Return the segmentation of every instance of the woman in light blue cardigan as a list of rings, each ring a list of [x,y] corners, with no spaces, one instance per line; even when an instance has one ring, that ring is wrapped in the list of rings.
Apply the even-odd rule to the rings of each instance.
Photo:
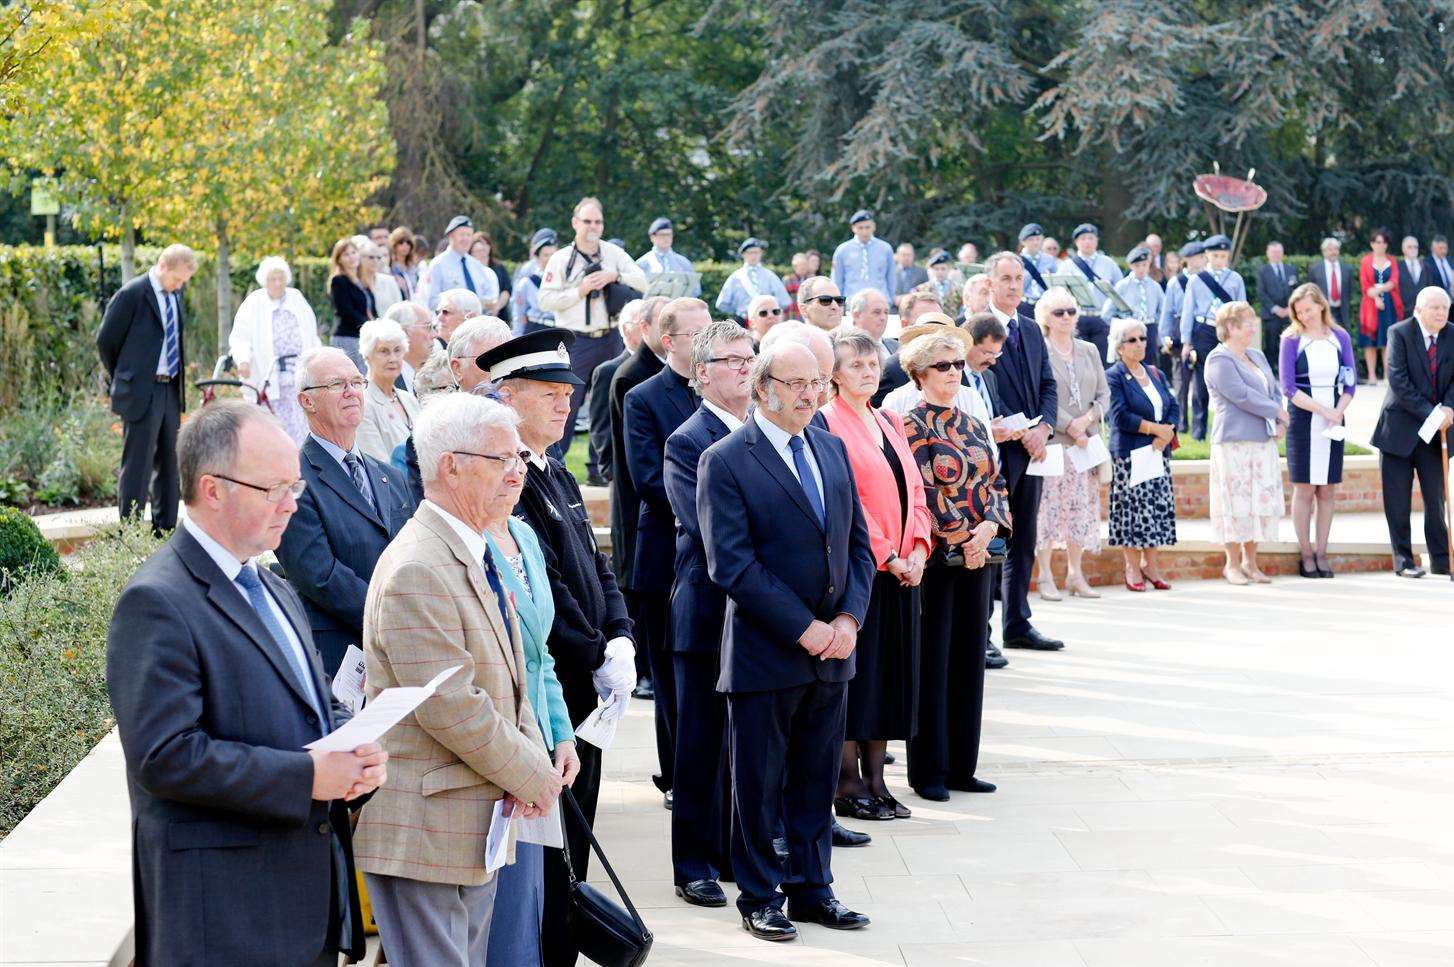
[[[499,492],[492,503],[484,537],[504,587],[515,606],[526,672],[526,691],[542,735],[567,786],[572,783],[580,765],[575,749],[574,733],[552,657],[546,645],[556,612],[537,535],[526,522],[510,516],[523,488],[525,473],[523,458],[508,468]],[[544,848],[536,844],[517,843],[516,862],[500,870],[488,947],[488,962],[523,967],[541,965],[541,927],[544,899]],[[559,805],[551,817],[559,819]]]

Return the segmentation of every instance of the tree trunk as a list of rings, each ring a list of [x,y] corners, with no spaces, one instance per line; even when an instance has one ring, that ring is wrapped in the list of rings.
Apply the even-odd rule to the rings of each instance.
[[[1126,183],[1127,158],[1113,154],[1108,148],[1103,151],[1100,224],[1099,228],[1102,234],[1101,249],[1109,251],[1124,252],[1139,239],[1132,239],[1135,226],[1125,220],[1123,214],[1130,205],[1131,199]]]
[[[230,280],[230,253],[226,222],[219,219],[216,230],[216,239],[217,243],[215,259],[217,306],[217,325],[219,353],[223,352],[223,347],[227,346],[232,318],[232,290]]]
[[[123,285],[136,276],[135,255],[135,229],[129,216],[126,206],[122,205],[121,214],[122,231],[120,249],[120,265]]]

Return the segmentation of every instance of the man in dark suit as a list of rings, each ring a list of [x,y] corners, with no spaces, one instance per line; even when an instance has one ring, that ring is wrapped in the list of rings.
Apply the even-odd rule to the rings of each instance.
[[[1288,299],[1299,283],[1296,268],[1285,262],[1283,243],[1273,240],[1266,248],[1267,263],[1259,268],[1256,281],[1256,292],[1262,324],[1262,346],[1264,354],[1275,370],[1279,353],[1278,348],[1282,332],[1286,328],[1289,316]]]
[[[1313,262],[1309,267],[1309,280],[1320,288],[1329,301],[1333,318],[1340,325],[1346,327],[1348,323],[1348,307],[1354,282],[1351,269],[1339,260],[1341,245],[1337,239],[1328,236],[1321,243],[1322,260]]]
[[[1417,298],[1417,293],[1428,284],[1427,264],[1420,256],[1419,240],[1411,235],[1403,238],[1401,244],[1401,256],[1398,271],[1400,300],[1405,309],[1411,312]]]
[[[1450,574],[1441,461],[1441,440],[1438,430],[1427,442],[1420,438],[1419,430],[1437,407],[1444,409],[1442,425],[1446,430],[1454,421],[1454,331],[1448,328],[1450,297],[1440,289],[1432,286],[1418,293],[1413,317],[1390,327],[1388,345],[1388,391],[1370,442],[1379,449],[1384,508],[1391,539],[1396,574],[1403,577],[1420,578],[1425,574],[1411,546],[1410,521],[1412,482],[1416,473],[1423,499],[1425,536],[1434,574]]]
[[[482,355],[476,363],[498,386],[499,399],[520,415],[519,438],[529,453],[525,486],[514,515],[528,523],[538,536],[548,572],[555,617],[547,642],[572,722],[578,725],[597,707],[597,697],[616,693],[618,714],[623,714],[636,676],[632,624],[609,562],[596,546],[589,514],[574,476],[547,452],[565,433],[574,386],[579,383],[570,366],[569,349],[575,338],[568,330],[545,328],[514,338]],[[543,962],[548,967],[575,965],[578,953],[571,929],[571,891],[562,851],[546,851],[544,916],[542,930]],[[601,750],[582,742],[576,748],[582,765],[572,789],[589,823],[594,821],[601,779]],[[590,846],[583,829],[568,823],[566,834],[574,876],[583,882],[587,877]]]
[[[667,438],[695,411],[699,401],[689,383],[692,372],[692,338],[712,322],[708,305],[698,298],[671,299],[661,311],[657,325],[667,363],[661,371],[628,391],[623,401],[624,459],[639,500],[638,526],[631,569],[636,607],[635,625],[638,640],[647,643],[653,684],[656,736],[660,771],[657,785],[665,792],[671,790],[674,764],[673,737],[677,710],[670,633],[670,596],[674,573],[676,523],[663,482],[663,455]]]
[[[727,593],[718,690],[727,694],[736,822],[733,832],[732,866],[740,892],[737,904],[745,929],[763,940],[789,940],[797,935],[791,919],[851,930],[869,922],[834,898],[831,887],[831,811],[845,720],[846,687],[854,672],[853,648],[867,608],[874,566],[865,522],[843,444],[830,434],[809,426],[824,382],[813,354],[802,345],[776,344],[753,362],[750,379],[756,409],[744,426],[705,450],[698,467],[697,511],[711,580]],[[772,848],[774,828],[781,814],[790,853],[785,869]]]
[[[586,481],[593,485],[607,485],[613,476],[611,429],[611,408],[610,385],[619,367],[638,350],[642,342],[642,332],[647,305],[645,300],[633,300],[623,308],[617,321],[624,345],[622,353],[598,365],[590,376],[588,398],[589,436],[590,446],[595,456],[599,479]]]
[[[926,269],[915,264],[915,249],[910,243],[904,242],[899,245],[895,251],[893,273],[894,291],[885,295],[896,300],[920,285],[928,281],[928,274]]]
[[[658,328],[658,317],[669,300],[662,297],[648,298],[642,333],[642,341],[635,354],[621,363],[609,385],[610,442],[612,469],[610,488],[611,563],[633,622],[638,628],[642,623],[640,609],[636,600],[633,573],[634,552],[640,508],[640,502],[624,457],[625,443],[624,398],[628,391],[658,373],[664,366],[663,351]],[[654,697],[650,677],[649,652],[644,648],[638,651],[638,685],[634,695],[648,699]],[[658,783],[658,787],[665,793],[667,788]]]
[[[716,879],[730,873],[731,790],[726,735],[726,700],[716,689],[726,596],[709,578],[696,503],[699,458],[706,449],[745,423],[750,399],[747,371],[755,354],[750,336],[732,321],[720,321],[708,326],[693,339],[692,367],[703,404],[666,440],[663,487],[677,521],[674,582],[671,600],[671,640],[677,704],[673,781],[672,858],[676,893],[691,904],[722,907],[727,901]]]
[[[302,486],[296,447],[271,414],[240,401],[219,401],[201,410],[179,434],[180,492],[189,512],[182,528],[137,570],[116,605],[108,637],[107,688],[123,744],[131,808],[136,958],[137,964],[334,965],[340,950],[361,957],[363,939],[351,852],[348,806],[384,782],[386,756],[377,744],[349,752],[305,750],[349,716],[332,698],[300,601],[287,584],[256,563],[256,556],[277,547]]]
[[[1431,240],[1430,255],[1426,260],[1425,287],[1434,286],[1442,289],[1447,294],[1454,298],[1454,266],[1449,259],[1449,244],[1445,235],[1435,235]]]
[[[150,490],[152,527],[160,533],[176,527],[179,495],[176,439],[186,398],[182,383],[185,375],[183,287],[198,265],[194,253],[184,245],[167,246],[152,269],[124,284],[109,301],[96,339],[100,359],[110,380],[111,409],[123,420],[123,449],[118,487],[119,513],[124,518],[142,514]]]
[[[1008,557],[1002,568],[1001,591],[1003,647],[1059,651],[1065,643],[1041,634],[1031,625],[1028,593],[1035,552],[1037,518],[1043,478],[1026,474],[1031,461],[1042,457],[1058,412],[1057,388],[1044,339],[1035,321],[1017,314],[1023,295],[1025,271],[1020,258],[1012,252],[999,252],[987,259],[986,271],[990,278],[990,311],[1007,331],[1003,355],[997,364],[1000,417],[1020,413],[1028,419],[1041,418],[1041,422],[1016,439],[1007,439],[999,446],[1001,470],[1007,485],[1015,528],[1008,541]]]
[[[363,414],[363,379],[348,356],[337,348],[321,347],[307,351],[299,361],[300,399],[311,430],[300,451],[303,479],[308,487],[297,499],[298,508],[276,552],[288,580],[301,597],[325,670],[335,675],[350,644],[362,649],[363,608],[369,582],[380,554],[412,514],[415,504],[403,480],[392,468],[358,451],[355,435]]]

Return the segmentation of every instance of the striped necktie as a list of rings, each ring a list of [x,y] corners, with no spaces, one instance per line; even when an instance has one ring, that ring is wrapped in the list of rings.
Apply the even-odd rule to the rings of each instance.
[[[163,291],[163,300],[165,312],[164,337],[164,347],[166,360],[167,376],[174,377],[178,375],[180,363],[179,338],[175,306],[175,294]]]

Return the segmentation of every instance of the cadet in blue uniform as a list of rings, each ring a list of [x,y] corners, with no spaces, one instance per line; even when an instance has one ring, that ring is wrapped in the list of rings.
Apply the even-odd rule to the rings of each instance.
[[[1177,404],[1178,432],[1187,432],[1189,416],[1188,397],[1191,379],[1189,364],[1183,360],[1180,320],[1186,285],[1190,278],[1204,267],[1206,261],[1202,241],[1192,241],[1182,246],[1179,252],[1182,259],[1182,269],[1178,275],[1167,281],[1162,307],[1159,330],[1164,349],[1172,361],[1171,369]]]
[[[1162,289],[1150,275],[1151,252],[1143,246],[1138,246],[1127,253],[1126,260],[1132,272],[1115,284],[1115,290],[1130,307],[1132,312],[1123,311],[1108,299],[1102,313],[1110,320],[1126,316],[1135,317],[1147,327],[1147,359],[1154,362],[1160,346],[1159,334],[1159,324],[1164,296]],[[1113,363],[1115,359],[1107,359],[1107,365]]]
[[[745,325],[748,305],[759,294],[773,294],[782,309],[787,310],[792,302],[780,278],[770,270],[760,264],[765,243],[754,237],[749,237],[742,242],[738,251],[744,262],[743,266],[732,273],[728,278],[716,301],[716,307],[719,311],[732,316]]]
[[[691,261],[673,250],[674,230],[672,222],[666,218],[662,217],[654,220],[649,228],[649,237],[653,247],[635,261],[646,275],[649,282],[652,277],[665,273],[693,273],[694,269]],[[699,297],[701,290],[700,279],[696,278],[693,282],[687,295],[694,298]]]
[[[1229,268],[1231,242],[1227,236],[1218,234],[1205,239],[1204,245],[1208,266],[1188,278],[1182,304],[1180,325],[1183,359],[1192,364],[1192,410],[1191,432],[1194,440],[1206,439],[1208,418],[1208,394],[1204,374],[1206,356],[1218,345],[1214,321],[1216,310],[1229,302],[1247,300],[1244,281],[1239,274]]]
[[[875,237],[876,226],[871,211],[861,209],[854,213],[849,222],[855,237],[840,244],[832,256],[831,277],[845,299],[850,299],[859,291],[870,287],[886,294],[894,291],[894,273],[893,248],[885,241]]]
[[[1026,275],[1023,305],[1032,306],[1047,289],[1049,276],[1057,271],[1057,261],[1042,250],[1045,234],[1043,227],[1037,223],[1029,223],[1022,227],[1018,236],[1020,244],[1019,255],[1025,267]],[[1033,315],[1033,313],[1025,309],[1024,314]]]
[[[531,238],[530,249],[532,260],[521,266],[514,281],[513,302],[513,324],[516,335],[522,334],[551,326],[554,320],[554,314],[539,308],[539,289],[546,265],[557,249],[558,241],[556,233],[551,228],[538,229]]]
[[[1099,233],[1095,225],[1083,222],[1072,231],[1072,240],[1076,250],[1068,260],[1095,289],[1094,282],[1103,280],[1113,286],[1121,280],[1122,274],[1119,268],[1111,258],[1098,251]],[[1077,326],[1077,337],[1093,343],[1097,348],[1100,358],[1105,359],[1108,351],[1109,324],[1102,313],[1087,313],[1082,311]]]

